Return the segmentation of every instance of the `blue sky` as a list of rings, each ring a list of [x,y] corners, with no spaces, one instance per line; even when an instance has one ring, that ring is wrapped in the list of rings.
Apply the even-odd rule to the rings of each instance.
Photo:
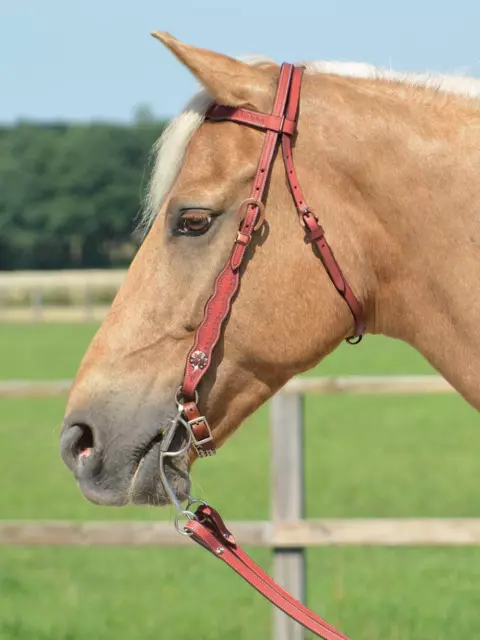
[[[479,0],[436,1],[404,0],[400,2],[345,0],[297,0],[287,4],[286,0],[243,0],[243,4],[214,0],[0,0],[0,122],[10,122],[22,118],[41,120],[130,120],[137,105],[146,104],[159,116],[170,116],[178,111],[195,88],[195,81],[162,45],[149,36],[151,29],[166,30],[184,41],[232,55],[263,53],[280,62],[313,59],[355,60],[407,70],[464,71],[480,77],[480,47],[478,33],[480,22],[480,4]]]

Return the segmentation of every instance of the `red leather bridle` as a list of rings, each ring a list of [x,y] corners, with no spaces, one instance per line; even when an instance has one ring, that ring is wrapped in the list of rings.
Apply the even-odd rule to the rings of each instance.
[[[292,158],[292,137],[296,134],[303,69],[284,62],[281,68],[272,114],[264,114],[241,108],[235,108],[217,104],[212,105],[205,116],[211,121],[227,120],[265,130],[266,134],[250,197],[239,205],[242,218],[230,257],[215,281],[213,292],[206,305],[203,319],[196,332],[194,343],[187,357],[183,383],[177,394],[178,418],[187,429],[192,443],[200,457],[214,455],[216,448],[209,424],[198,408],[198,386],[211,365],[213,351],[220,337],[223,325],[230,311],[233,298],[239,287],[241,267],[254,232],[263,224],[265,190],[275,158],[278,142],[281,143],[286,174],[294,202],[307,239],[315,248],[335,288],[348,305],[354,320],[354,332],[347,340],[354,345],[360,341],[365,331],[365,322],[363,309],[344,276],[325,237],[324,231],[312,209],[308,206],[299,184]],[[327,640],[348,640],[348,638],[333,628],[286,592],[258,567],[236,543],[234,537],[226,528],[219,514],[211,507],[203,503],[194,513],[183,511],[190,518],[183,530],[201,545],[223,560],[275,605],[317,635]]]
[[[200,414],[197,404],[198,397],[197,389],[200,382],[210,367],[213,351],[220,337],[223,324],[230,311],[232,300],[239,286],[240,278],[240,269],[253,234],[262,224],[264,215],[263,196],[272,168],[279,139],[281,143],[286,174],[294,202],[308,241],[314,245],[332,282],[349,307],[354,320],[354,334],[346,340],[354,344],[360,341],[365,331],[365,323],[363,309],[345,278],[325,237],[324,230],[313,211],[307,204],[299,184],[293,161],[291,139],[296,134],[303,68],[284,63],[281,67],[278,85],[272,113],[267,114],[215,104],[207,111],[206,118],[211,121],[227,120],[265,130],[266,134],[250,197],[240,205],[240,211],[245,210],[230,257],[215,281],[213,293],[206,305],[203,319],[196,332],[194,343],[187,357],[183,383],[179,394],[183,399],[184,411],[191,429],[196,450],[201,457],[215,454],[215,444],[206,418]]]

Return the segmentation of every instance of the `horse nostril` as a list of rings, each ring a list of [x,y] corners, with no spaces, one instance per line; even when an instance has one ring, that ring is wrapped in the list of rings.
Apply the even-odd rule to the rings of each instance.
[[[77,468],[81,464],[85,464],[87,460],[91,457],[94,451],[95,444],[94,435],[92,428],[85,424],[73,424],[65,430],[61,437],[61,450],[62,456],[66,464],[71,468]]]
[[[91,455],[94,445],[94,441],[93,432],[91,428],[87,425],[75,425],[81,429],[78,439],[73,445],[73,453],[76,458],[80,460],[88,457]]]

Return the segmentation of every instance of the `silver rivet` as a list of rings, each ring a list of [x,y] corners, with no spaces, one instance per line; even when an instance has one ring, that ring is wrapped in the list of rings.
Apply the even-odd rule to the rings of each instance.
[[[224,553],[225,549],[223,546],[219,546],[216,550],[216,553],[221,556]]]

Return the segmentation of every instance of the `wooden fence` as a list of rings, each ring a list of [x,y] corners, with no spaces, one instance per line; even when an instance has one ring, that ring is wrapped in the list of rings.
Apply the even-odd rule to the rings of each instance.
[[[305,520],[303,399],[305,394],[420,394],[453,393],[452,387],[439,376],[353,376],[355,377],[298,378],[289,382],[271,401],[271,439],[272,461],[271,498],[271,521],[255,522],[228,522],[240,544],[268,547],[274,551],[274,578],[299,599],[305,601],[305,548],[313,546],[344,545],[382,545],[391,546],[428,545],[480,545],[480,519],[434,519],[430,518],[400,519],[337,519]],[[122,523],[87,522],[83,523],[61,522],[0,522],[0,544],[19,545],[131,545],[182,546],[192,544],[189,540],[177,534],[171,523],[130,522]],[[12,381],[0,383],[0,397],[48,397],[64,395],[68,391],[70,380],[49,382]],[[303,630],[280,611],[274,611],[274,640],[303,640]]]
[[[85,295],[83,303],[67,304],[62,305],[58,304],[45,303],[43,295],[41,290],[35,290],[31,292],[30,304],[18,306],[5,304],[2,300],[0,291],[0,323],[26,324],[35,323],[70,323],[74,324],[91,323],[99,323],[104,319],[111,305],[94,303],[88,289]]]
[[[121,269],[103,270],[88,270],[40,271],[0,272],[0,322],[30,323],[49,322],[68,322],[77,323],[101,321],[106,315],[115,294],[124,280],[126,271]]]

